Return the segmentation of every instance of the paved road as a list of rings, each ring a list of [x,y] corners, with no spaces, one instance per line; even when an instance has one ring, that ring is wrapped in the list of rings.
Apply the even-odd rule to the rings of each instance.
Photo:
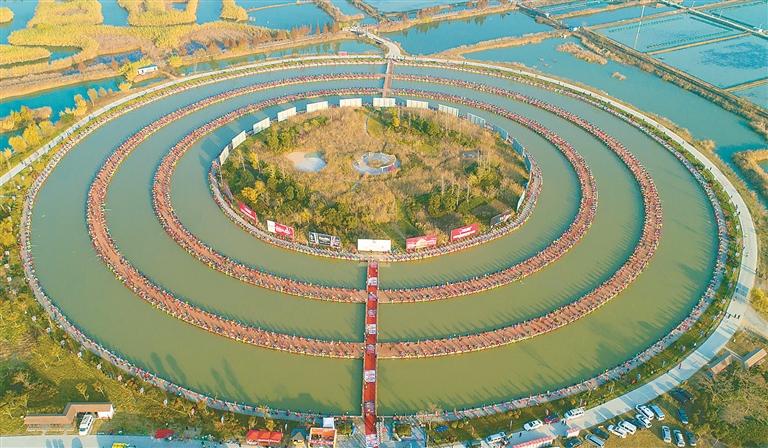
[[[388,59],[401,59],[403,56],[402,51],[398,44],[388,39],[382,37],[372,32],[362,28],[353,27],[351,31],[355,33],[360,34],[384,46],[388,49],[385,57]]]

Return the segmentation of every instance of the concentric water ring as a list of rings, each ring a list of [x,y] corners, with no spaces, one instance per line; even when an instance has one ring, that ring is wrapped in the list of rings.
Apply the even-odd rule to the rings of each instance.
[[[596,290],[567,306],[539,318],[497,330],[447,339],[382,344],[381,354],[383,358],[438,356],[490,348],[528,338],[554,330],[588,314],[616,295],[636,278],[651,258],[658,244],[661,226],[661,206],[652,181],[639,163],[618,143],[576,116],[571,114],[570,120],[592,132],[621,157],[638,180],[643,194],[646,216],[641,240],[632,256],[612,278],[599,286]],[[293,340],[286,335],[281,335],[221,319],[177,299],[154,285],[120,256],[114,244],[103,244],[111,242],[103,213],[108,181],[136,142],[129,142],[114,153],[97,176],[89,195],[88,221],[93,240],[99,254],[124,282],[137,294],[164,310],[188,322],[230,337],[261,346],[307,354],[327,356],[360,357],[360,348],[347,343],[314,341],[301,338]],[[170,205],[170,177],[173,165],[183,153],[180,149],[188,146],[199,135],[203,135],[226,122],[265,106],[296,99],[283,97],[271,100],[235,111],[204,126],[195,135],[189,136],[171,151],[172,157],[166,156],[157,173],[167,174],[156,179],[153,197],[161,222],[172,229],[171,236],[191,253],[200,255],[180,237],[192,235],[180,225]],[[477,102],[466,102],[474,107],[494,112],[506,118],[524,123],[548,139],[565,154],[575,154],[571,148],[555,134],[532,120]],[[314,92],[308,96],[367,94],[372,92],[352,92],[343,90]],[[592,189],[581,196],[586,203],[579,208],[595,212]],[[192,105],[160,120],[156,125],[168,122],[200,106]],[[395,91],[399,95],[429,97],[428,93],[416,91]],[[200,258],[209,265],[230,262],[220,255],[218,260]],[[565,115],[563,111],[542,103],[541,107]],[[441,97],[461,104],[461,97]],[[155,130],[145,128],[138,136],[145,136]],[[209,249],[200,242],[196,249]],[[580,166],[586,170],[586,165],[573,165],[578,172]],[[129,278],[135,278],[139,284],[129,283]],[[241,274],[228,273],[242,279]],[[593,189],[595,184],[586,184]]]
[[[582,192],[578,215],[563,235],[535,257],[499,272],[490,274],[483,280],[484,284],[469,288],[465,286],[478,280],[459,282],[440,286],[440,293],[434,295],[433,288],[424,288],[420,291],[381,291],[381,302],[414,302],[424,300],[434,300],[473,293],[512,282],[531,274],[553,262],[581,239],[588,229],[595,215],[597,195],[593,179],[585,162],[570,145],[534,121],[515,114],[504,114],[488,105],[477,103],[474,107],[496,113],[503,117],[522,124],[540,133],[565,155],[577,174]],[[156,173],[153,197],[155,210],[169,235],[187,251],[204,263],[238,279],[257,286],[273,287],[264,281],[263,271],[230,259],[208,246],[189,232],[175,215],[171,206],[170,189],[173,167],[196,139],[185,139],[174,147],[162,161]],[[293,288],[281,285],[277,288],[282,292],[326,300],[363,302],[366,298],[362,291],[292,283]],[[249,111],[243,109],[237,114],[217,120],[217,127]],[[456,97],[445,97],[460,104],[463,99]],[[428,92],[417,92],[422,96],[429,98]],[[342,95],[351,92],[335,92]],[[498,279],[503,276],[507,277],[503,281]],[[524,276],[514,272],[525,272]],[[357,91],[358,94],[371,93]]]
[[[25,222],[28,222],[29,216],[28,218],[28,214],[26,218],[25,217]],[[183,393],[185,393],[185,395],[188,395],[187,391],[182,390]],[[459,351],[462,351],[466,348],[462,347]],[[645,234],[645,225],[644,227],[643,234]],[[214,404],[219,405],[217,404],[219,403],[214,401]],[[454,349],[451,347],[447,347],[452,350]],[[199,398],[199,396],[195,396],[197,397],[192,397],[195,398]],[[719,227],[719,220],[718,222],[718,229]],[[382,350],[384,348],[383,344],[382,346]],[[406,94],[407,96],[407,92],[402,94]],[[707,292],[709,293],[709,288]],[[166,383],[166,388],[167,386],[167,381]],[[248,409],[244,409],[247,411],[248,411]],[[698,177],[697,177],[698,181],[699,180]],[[710,199],[711,200],[712,200],[711,196]],[[597,106],[600,107],[600,105]],[[35,195],[31,196],[34,197],[34,196]],[[61,317],[60,314],[59,317]],[[26,268],[26,263],[25,266]],[[37,289],[36,292],[37,294]],[[40,298],[39,296],[38,298]],[[46,174],[47,176],[47,173]],[[709,194],[709,191],[708,192]],[[717,211],[717,208],[716,209]],[[29,273],[28,274],[29,276]]]

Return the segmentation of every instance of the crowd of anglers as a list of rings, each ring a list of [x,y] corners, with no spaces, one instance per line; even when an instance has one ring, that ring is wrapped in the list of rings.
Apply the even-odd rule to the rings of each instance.
[[[668,333],[649,347],[618,365],[605,370],[598,375],[578,383],[560,388],[556,390],[507,401],[459,410],[416,414],[416,418],[422,421],[439,420],[458,420],[484,416],[537,405],[593,390],[604,384],[618,380],[649,361],[669,347],[683,335],[690,331],[715,298],[724,278],[729,242],[725,217],[721,206],[713,189],[696,168],[680,153],[673,148],[665,141],[649,132],[651,137],[671,152],[692,174],[703,188],[714,211],[718,237],[718,248],[713,275],[705,291],[687,317]],[[620,117],[631,123],[635,124],[626,117]]]
[[[70,322],[50,300],[43,289],[36,275],[31,249],[31,218],[34,201],[43,184],[61,158],[84,137],[113,117],[109,113],[96,118],[88,125],[65,141],[30,187],[26,196],[22,213],[21,238],[21,255],[25,274],[36,298],[44,307],[55,322],[85,348],[108,360],[121,369],[170,392],[193,400],[204,401],[211,407],[245,413],[261,414],[261,408],[213,398],[178,386],[132,364],[89,338]],[[650,136],[669,149],[694,175],[704,188],[715,212],[719,241],[715,272],[705,292],[689,316],[667,335],[652,346],[621,365],[607,370],[597,377],[555,391],[511,401],[466,410],[440,413],[439,417],[453,419],[483,415],[528,406],[592,389],[606,382],[620,377],[662,351],[692,327],[712,300],[723,278],[727,253],[727,232],[724,215],[715,194],[709,185],[687,159],[655,135],[649,132]],[[317,417],[321,414],[284,411],[268,411],[272,417],[304,419]],[[435,418],[435,414],[422,414],[423,419]],[[594,104],[610,112],[615,113],[601,104]],[[144,103],[138,102],[127,110],[140,106]],[[605,135],[608,146],[613,139]],[[649,204],[643,195],[647,213]],[[619,116],[623,120],[632,121],[625,117]],[[642,233],[646,235],[646,224]]]
[[[125,141],[106,160],[95,177],[88,192],[86,208],[86,221],[93,245],[98,255],[113,272],[115,276],[138,296],[160,309],[181,320],[212,332],[243,342],[267,348],[309,355],[348,358],[358,358],[362,356],[362,344],[352,342],[321,340],[275,332],[248,325],[233,319],[228,319],[190,304],[153,282],[122,256],[109,232],[105,211],[105,205],[110,182],[123,160],[142,142],[159,129],[186,115],[232,96],[231,91],[201,100],[171,113],[148,125]],[[254,91],[281,85],[282,80],[249,87]],[[241,111],[235,111],[222,117],[227,121]],[[289,286],[293,281],[271,277],[284,284]],[[209,132],[204,126],[195,133]],[[232,92],[246,93],[239,89]],[[293,83],[302,81],[292,78]],[[287,96],[282,101],[291,101]]]
[[[556,134],[535,121],[488,104],[455,96],[424,91],[408,91],[414,95],[461,103],[498,114],[527,126],[542,135],[560,150],[572,165],[579,181],[581,195],[579,209],[574,220],[562,235],[533,257],[509,268],[465,281],[412,289],[390,290],[381,291],[382,302],[412,302],[441,299],[478,292],[495,287],[504,285],[530,275],[561,257],[583,237],[593,222],[596,211],[597,193],[594,179],[585,161],[571,145]],[[281,281],[259,269],[232,259],[215,251],[185,229],[172,210],[170,194],[171,179],[175,165],[185,152],[202,134],[197,132],[176,145],[163,160],[156,174],[153,192],[155,210],[169,235],[178,243],[197,258],[215,269],[253,285],[268,287],[286,293],[327,300],[350,302],[365,302],[365,296],[362,290],[347,288],[338,288],[289,280]],[[204,126],[206,132],[236,118],[239,113],[229,117],[222,117]],[[498,236],[495,232],[505,232],[504,228],[487,233],[475,240],[472,245],[483,243]],[[540,182],[533,185],[532,193],[536,198],[540,191]],[[342,90],[322,92],[322,94],[343,94]],[[223,201],[222,195],[214,191],[214,196],[218,202]],[[234,220],[246,226],[244,218]],[[437,250],[452,251],[450,247]],[[297,249],[305,245],[295,244]]]
[[[627,150],[622,144],[595,125],[574,114],[542,101],[503,89],[461,81],[451,80],[447,82],[511,98],[547,110],[583,128],[599,139],[621,159],[639,184],[644,206],[644,220],[640,238],[628,260],[608,279],[596,288],[578,299],[539,317],[491,331],[423,341],[405,341],[383,346],[378,356],[388,358],[437,356],[474,351],[522,340],[557,329],[592,312],[620,293],[645,269],[656,250],[661,237],[662,223],[662,211],[660,198],[651,177],[632,153]],[[498,111],[503,117],[511,113],[504,111]],[[405,90],[402,94],[413,94]]]
[[[502,237],[519,228],[527,221],[535,207],[542,187],[541,169],[533,158],[529,156],[530,174],[523,201],[516,215],[503,224],[494,226],[488,230],[474,237],[448,242],[440,246],[404,251],[394,249],[390,252],[375,254],[375,259],[384,263],[416,261],[457,252],[481,245],[498,238]],[[209,176],[209,182],[215,201],[231,221],[252,235],[270,244],[289,250],[315,256],[355,261],[365,261],[374,257],[369,253],[351,250],[327,248],[318,245],[304,244],[276,236],[255,225],[246,217],[236,211],[236,201],[222,184],[219,162],[213,161]]]
[[[152,282],[121,256],[109,234],[104,209],[109,182],[123,160],[136,146],[157,129],[193,111],[207,106],[212,99],[208,99],[167,115],[130,138],[108,159],[96,177],[89,192],[87,212],[89,230],[98,253],[121,280],[138,295],[163,310],[190,323],[234,339],[269,348],[314,355],[340,357],[358,357],[362,354],[359,344],[340,341],[323,341],[277,333],[257,328],[205,311],[182,300]],[[655,249],[656,243],[647,241],[655,233],[644,230],[640,243],[626,264],[608,281],[586,296],[545,316],[489,332],[436,340],[382,344],[381,357],[412,357],[435,356],[471,351],[513,342],[556,329],[590,312],[625,288],[642,270]],[[241,279],[255,276],[258,281],[265,278],[278,282],[278,290],[294,294],[299,289],[314,289],[326,294],[330,288],[275,277],[236,262],[218,253],[202,243],[183,227],[174,213],[170,201],[170,181],[174,167],[188,145],[217,127],[260,108],[299,99],[290,95],[255,104],[229,113],[205,125],[183,139],[164,159],[156,174],[153,195],[156,211],[165,230],[187,250],[213,267]],[[563,236],[548,247],[558,249],[532,257],[522,276],[551,262],[575,244],[588,229],[596,211],[597,193],[593,177],[580,155],[564,140],[535,121],[487,104],[450,95],[408,90],[403,94],[417,96],[432,95],[445,100],[460,102],[495,113],[528,126],[558,147],[573,165],[583,183],[580,209],[588,212],[580,213]],[[565,117],[593,133],[621,156],[630,154],[614,140],[595,127],[574,115]],[[622,157],[628,164],[637,163],[635,173],[643,193],[650,193],[658,201],[652,181],[635,159]],[[651,228],[649,222],[659,221],[656,242],[660,233],[660,204],[656,208],[653,201],[646,199],[646,228]],[[460,283],[480,289],[488,288],[487,282],[494,280],[492,275]],[[349,93],[342,89],[317,91],[317,96]],[[561,116],[568,112],[557,109]]]

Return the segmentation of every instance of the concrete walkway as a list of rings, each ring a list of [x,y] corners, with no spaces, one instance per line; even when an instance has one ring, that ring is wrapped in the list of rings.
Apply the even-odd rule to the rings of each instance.
[[[84,436],[68,435],[58,436],[52,435],[50,436],[20,436],[0,437],[0,448],[111,448],[112,444],[116,442],[126,443],[137,448],[232,448],[241,446],[237,444],[224,444],[194,440],[188,441],[174,441],[158,440],[148,436],[126,436],[94,435]]]

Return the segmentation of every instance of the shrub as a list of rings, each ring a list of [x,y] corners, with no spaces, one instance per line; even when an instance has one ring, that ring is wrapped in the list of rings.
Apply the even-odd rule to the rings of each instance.
[[[222,0],[222,6],[221,19],[226,20],[241,22],[248,20],[248,14],[246,10],[242,7],[236,4],[235,0]]]
[[[13,11],[9,9],[11,8],[5,7],[0,7],[0,23],[7,23],[12,21],[14,16]]]
[[[9,45],[0,45],[0,65],[8,65],[17,64],[39,60],[46,60],[50,57],[50,53],[47,49],[39,47],[20,47]]]

